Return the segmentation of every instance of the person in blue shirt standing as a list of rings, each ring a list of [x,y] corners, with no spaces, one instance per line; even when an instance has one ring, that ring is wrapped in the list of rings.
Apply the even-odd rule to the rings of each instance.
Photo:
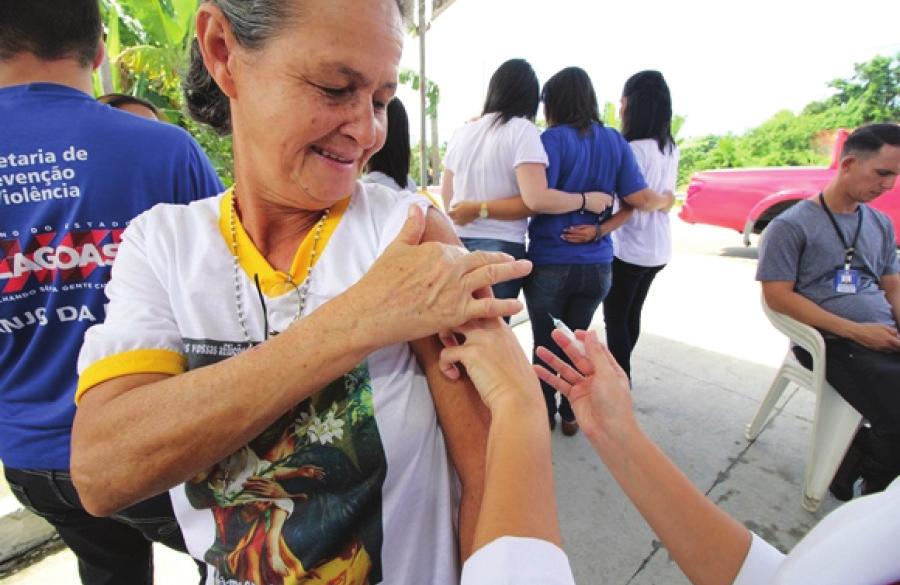
[[[536,347],[557,348],[550,336],[553,326],[551,315],[562,320],[574,329],[587,329],[598,307],[610,289],[612,281],[613,246],[608,233],[583,243],[572,243],[562,237],[574,227],[602,223],[610,218],[612,213],[594,214],[584,208],[585,192],[600,191],[612,194],[625,205],[648,212],[672,205],[671,195],[660,195],[648,188],[628,144],[618,132],[602,125],[596,95],[589,76],[581,68],[571,67],[558,72],[545,84],[542,94],[545,116],[550,127],[541,138],[549,160],[547,170],[548,186],[582,198],[580,210],[562,214],[534,216],[529,226],[529,245],[527,256],[534,266],[525,284],[524,291]],[[551,429],[555,427],[557,411],[561,416],[563,434],[574,435],[578,429],[574,413],[565,396],[557,403],[556,391],[547,384],[542,384]]]
[[[76,361],[86,328],[104,319],[105,289],[124,229],[133,217],[160,202],[183,203],[219,193],[223,188],[200,146],[183,129],[116,110],[92,99],[92,70],[102,62],[101,21],[98,0],[29,0],[0,6],[0,262],[0,455],[11,491],[24,506],[48,520],[77,556],[82,583],[93,585],[150,585],[153,578],[151,539],[183,551],[184,545],[167,493],[147,500],[111,518],[95,518],[84,510],[70,478],[70,438],[75,411]]]

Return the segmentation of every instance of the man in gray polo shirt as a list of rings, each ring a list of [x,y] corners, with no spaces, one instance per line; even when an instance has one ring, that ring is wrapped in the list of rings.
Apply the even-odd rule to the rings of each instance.
[[[900,170],[900,126],[893,124],[875,124],[859,128],[847,138],[836,177],[820,195],[796,204],[768,225],[760,249],[757,277],[767,303],[772,309],[821,330],[826,343],[826,378],[833,387],[871,423],[871,430],[861,430],[832,484],[832,493],[840,499],[850,499],[854,481],[863,476],[865,494],[884,489],[900,472],[900,282],[894,232],[888,216],[865,205],[893,187]],[[809,367],[810,357],[803,349],[795,348],[799,360]]]

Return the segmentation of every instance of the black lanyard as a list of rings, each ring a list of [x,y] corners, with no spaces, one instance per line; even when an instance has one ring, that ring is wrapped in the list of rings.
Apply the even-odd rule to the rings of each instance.
[[[853,238],[852,244],[848,244],[846,239],[842,231],[838,225],[835,218],[825,201],[823,193],[820,192],[819,197],[820,203],[830,220],[845,250],[845,260],[844,269],[849,271],[855,254],[856,246],[861,231],[862,221],[862,209],[859,205],[856,210],[858,218],[856,232]]]

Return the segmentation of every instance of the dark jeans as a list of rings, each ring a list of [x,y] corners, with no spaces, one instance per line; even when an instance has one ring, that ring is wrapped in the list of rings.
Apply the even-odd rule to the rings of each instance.
[[[53,470],[27,470],[4,468],[5,475],[12,492],[22,505],[54,526],[63,541],[77,557],[81,582],[86,585],[153,585],[152,541],[159,542],[177,551],[186,552],[184,540],[175,518],[169,495],[165,493],[137,504],[109,518],[98,518],[84,511],[68,472]],[[201,574],[200,584],[205,581],[205,565],[198,563]]]
[[[611,264],[590,264],[586,265],[535,265],[524,286],[525,297],[532,328],[535,349],[542,345],[568,362],[572,363],[550,337],[553,327],[550,315],[560,319],[572,329],[588,329],[595,312],[608,293],[612,280]],[[553,419],[558,411],[563,420],[574,421],[575,416],[567,399],[561,396],[558,409],[555,389],[541,382],[549,417]],[[541,363],[535,354],[533,363]]]
[[[613,284],[607,297],[603,302],[603,310],[608,348],[626,374],[631,378],[631,355],[640,335],[641,312],[650,287],[656,275],[665,265],[653,267],[645,267],[614,259],[612,264]]]
[[[524,259],[526,254],[525,245],[517,243],[494,239],[474,238],[460,238],[463,245],[470,251],[504,252],[517,259]],[[507,299],[511,298],[513,299],[517,298],[522,288],[523,282],[522,278],[495,284],[492,289],[495,298]]]
[[[869,492],[874,487],[883,489],[900,474],[900,353],[875,351],[843,338],[826,339],[826,378],[839,394],[868,420],[871,426],[871,432],[862,431],[854,442],[854,446],[862,450],[865,460],[863,464],[862,475],[867,481]],[[794,352],[800,362],[807,367],[811,367],[811,358],[805,350],[795,346]]]

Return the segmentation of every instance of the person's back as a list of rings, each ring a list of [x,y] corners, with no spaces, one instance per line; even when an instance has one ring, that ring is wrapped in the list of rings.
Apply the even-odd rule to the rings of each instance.
[[[70,439],[75,411],[76,360],[86,328],[104,318],[104,292],[125,226],[134,216],[160,202],[185,202],[215,194],[223,187],[197,144],[183,130],[116,110],[93,100],[91,71],[100,65],[103,54],[99,5],[96,0],[29,0],[0,7],[0,182],[0,452],[6,480],[21,504],[49,521],[76,556],[82,581],[87,585],[135,584],[148,585],[153,581],[152,539],[182,551],[186,550],[167,495],[150,498],[112,518],[98,518],[86,513],[70,476]]]
[[[453,172],[453,203],[466,200],[488,201],[507,197],[520,192],[515,170],[518,165],[526,163],[546,164],[546,157],[540,144],[537,129],[531,121],[521,117],[514,117],[504,123],[499,118],[501,114],[489,113],[461,127],[451,139],[445,159],[445,166]],[[481,218],[457,229],[457,233],[464,238],[488,238],[523,243],[528,219],[506,220]]]
[[[548,185],[552,188],[570,192],[603,191],[622,198],[647,187],[636,165],[629,146],[617,131],[594,122],[586,132],[565,124],[554,126],[545,131],[541,137],[549,158]],[[534,217],[529,226],[529,259],[540,264],[554,264],[558,263],[587,264],[612,261],[613,253],[610,238],[602,238],[599,245],[574,246],[558,237],[569,226],[598,222],[600,216],[586,212],[575,211],[566,214],[550,215],[542,214]]]
[[[202,196],[215,194],[220,188],[203,154],[185,132],[177,127],[147,120],[105,106],[77,89],[47,82],[0,88],[0,118],[6,122],[0,141],[0,235],[4,260],[0,267],[0,383],[4,390],[0,415],[0,457],[8,467],[68,469],[70,427],[74,413],[75,361],[85,329],[103,319],[104,287],[110,273],[122,231],[133,216],[159,202],[185,203]]]
[[[650,211],[634,210],[628,221],[611,233],[616,257],[627,262],[644,266],[657,266],[666,264],[670,261],[672,253],[671,228],[667,210]],[[677,170],[680,153],[678,148],[674,144],[662,151],[654,139],[639,139],[629,143],[633,153],[649,188],[659,193],[673,190],[677,179]]]

